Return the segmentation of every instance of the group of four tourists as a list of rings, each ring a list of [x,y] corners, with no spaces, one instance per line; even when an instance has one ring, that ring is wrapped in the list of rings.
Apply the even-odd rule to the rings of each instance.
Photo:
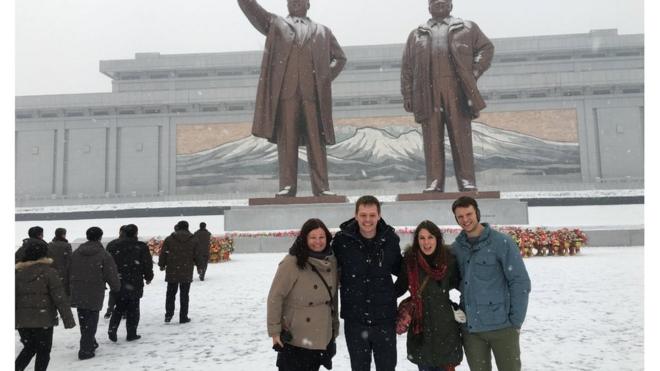
[[[330,369],[336,349],[335,339],[339,333],[339,315],[344,321],[344,333],[352,371],[367,371],[371,369],[372,354],[378,371],[394,370],[397,363],[396,336],[407,331],[407,358],[422,370],[451,371],[462,362],[464,350],[470,370],[491,370],[491,351],[499,370],[514,371],[521,369],[519,335],[526,313],[531,284],[517,244],[508,236],[493,229],[488,223],[480,223],[480,210],[475,199],[463,195],[452,204],[453,213],[462,230],[451,246],[445,245],[442,232],[432,221],[424,220],[415,229],[412,244],[401,254],[400,241],[393,227],[387,224],[381,216],[380,201],[372,196],[363,196],[356,201],[354,217],[340,225],[340,230],[333,236],[320,219],[309,219],[303,225],[289,252],[280,263],[270,289],[267,304],[267,327],[274,349],[278,351],[277,367],[282,371]],[[453,303],[449,294],[452,289],[460,291],[460,303]],[[397,298],[404,295],[408,291],[411,297],[403,301],[397,310]]]

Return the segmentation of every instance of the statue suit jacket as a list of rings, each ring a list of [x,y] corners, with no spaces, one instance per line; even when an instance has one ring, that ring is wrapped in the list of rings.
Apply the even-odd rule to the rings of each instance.
[[[486,105],[477,87],[477,80],[490,66],[494,53],[494,46],[475,23],[452,17],[449,22],[449,42],[450,56],[455,68],[464,94],[469,107],[465,107],[475,119],[479,113]],[[401,91],[404,99],[412,102],[415,121],[421,123],[428,121],[431,116],[432,104],[432,93],[431,86],[432,80],[430,64],[431,60],[431,20],[412,31],[409,35],[402,60],[401,81]]]
[[[294,25],[286,18],[270,13],[263,8],[254,0],[238,0],[238,4],[254,27],[267,37],[262,61],[260,79],[258,85],[252,134],[274,142],[277,110],[288,58],[294,43],[295,35]],[[331,83],[340,73],[347,61],[343,51],[329,28],[312,21],[307,36],[312,44],[313,58],[318,103],[319,125],[326,145],[335,144],[334,130],[332,116],[332,100]]]

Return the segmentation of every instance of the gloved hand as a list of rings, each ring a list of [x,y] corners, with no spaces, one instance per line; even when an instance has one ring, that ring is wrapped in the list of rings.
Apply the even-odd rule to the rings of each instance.
[[[404,313],[400,315],[399,316],[396,323],[396,333],[399,335],[406,333],[411,323],[412,319],[411,315],[408,313]]]
[[[70,329],[75,327],[76,325],[75,321],[72,319],[69,320],[63,319],[65,329]]]
[[[460,309],[455,309],[457,310],[453,310],[454,318],[456,322],[461,323],[461,324],[466,323],[466,314]]]

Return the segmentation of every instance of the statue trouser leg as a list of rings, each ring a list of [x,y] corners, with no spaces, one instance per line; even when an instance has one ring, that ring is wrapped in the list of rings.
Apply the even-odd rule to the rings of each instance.
[[[316,103],[308,100],[303,100],[302,104],[305,116],[306,123],[305,127],[307,156],[312,189],[313,195],[318,196],[323,191],[329,190],[327,163],[327,157],[326,148],[322,137],[318,119]]]
[[[438,191],[444,191],[445,173],[444,130],[444,125],[441,119],[439,112],[433,112],[429,121],[422,124],[422,130],[423,144],[426,168],[426,185],[429,190],[433,188]]]
[[[277,134],[278,161],[279,167],[279,185],[281,190],[287,187],[291,187],[290,195],[295,196],[297,188],[298,160],[298,134],[299,128],[298,124],[301,114],[301,100],[296,97],[289,99],[280,100],[278,105]]]
[[[471,116],[464,98],[460,92],[457,80],[453,79],[442,80],[446,83],[441,84],[441,91],[444,121],[446,122],[448,135],[451,146],[453,163],[459,191],[467,191],[476,190],[476,181],[474,163],[474,157],[471,126]]]

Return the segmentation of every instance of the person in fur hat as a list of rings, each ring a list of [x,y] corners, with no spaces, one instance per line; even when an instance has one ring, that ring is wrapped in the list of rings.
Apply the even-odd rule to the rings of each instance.
[[[15,370],[24,370],[36,354],[35,370],[46,370],[49,363],[53,336],[53,327],[58,325],[58,311],[66,329],[74,328],[76,324],[61,280],[57,272],[52,266],[53,260],[47,257],[48,246],[46,242],[35,238],[31,241],[25,243],[21,261],[15,264],[15,327],[19,333],[21,342],[24,347],[15,360]]]

